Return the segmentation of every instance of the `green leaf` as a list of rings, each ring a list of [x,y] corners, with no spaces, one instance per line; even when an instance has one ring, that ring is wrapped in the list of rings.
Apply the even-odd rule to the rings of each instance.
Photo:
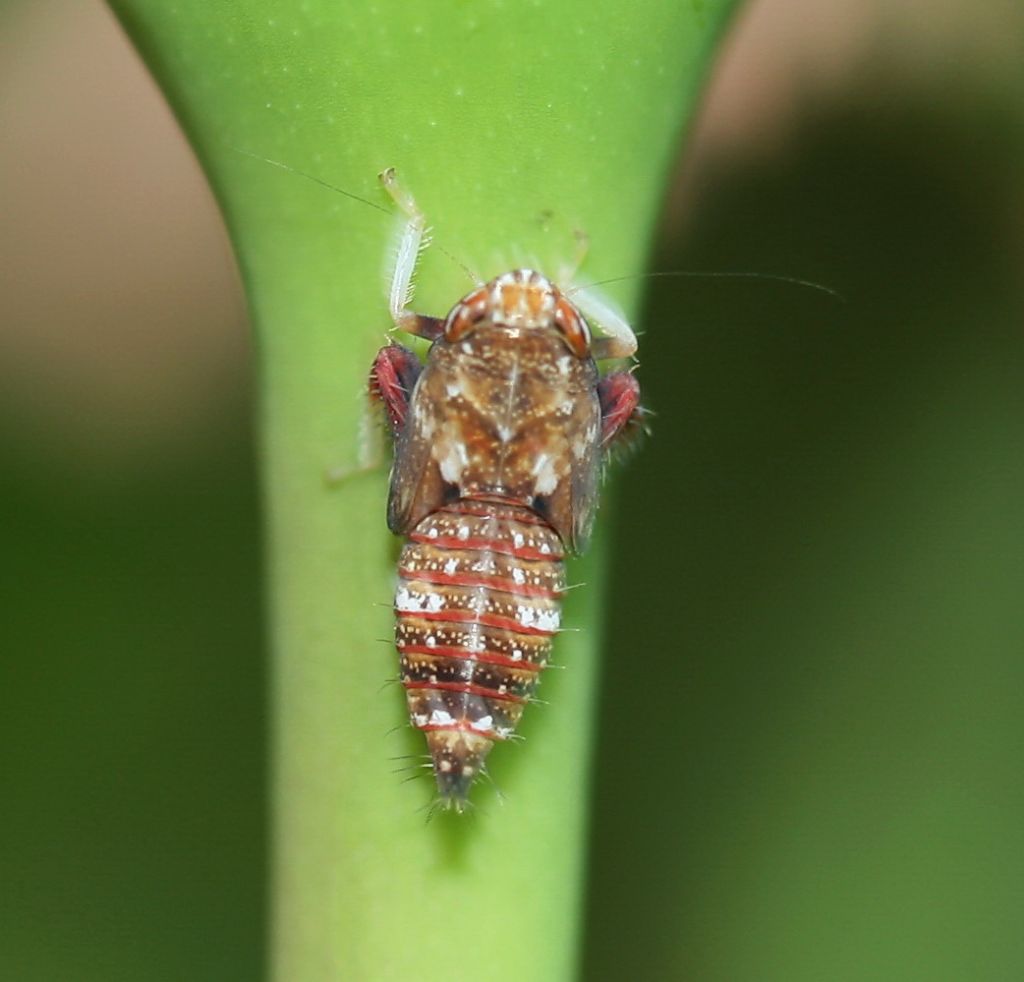
[[[475,789],[476,813],[423,819],[431,781],[402,783],[389,758],[423,753],[422,738],[406,728],[402,693],[380,688],[395,672],[395,655],[386,645],[395,545],[384,525],[385,472],[359,473],[334,486],[324,479],[327,471],[356,467],[366,371],[389,326],[382,276],[393,235],[390,203],[377,184],[378,172],[393,165],[432,223],[435,246],[425,255],[417,282],[416,310],[443,314],[472,284],[466,270],[485,278],[526,261],[552,273],[572,264],[578,230],[590,239],[579,283],[642,272],[670,163],[732,3],[482,2],[439,0],[418,3],[318,0],[291,3],[117,0],[112,4],[168,95],[212,182],[235,245],[257,335],[273,647],[274,805],[273,961],[280,982],[331,979],[567,979],[577,961],[601,591],[600,544],[572,572],[588,589],[573,592],[566,623],[583,631],[560,637],[555,656],[569,670],[548,673],[543,689],[551,707],[532,707],[523,725],[525,745],[497,748],[491,766],[506,802],[485,787]],[[635,315],[639,286],[635,279],[610,292]]]

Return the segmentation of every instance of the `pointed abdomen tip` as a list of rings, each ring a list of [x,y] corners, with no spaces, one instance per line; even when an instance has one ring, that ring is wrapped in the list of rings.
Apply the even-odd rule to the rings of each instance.
[[[459,811],[465,806],[471,786],[482,768],[487,755],[493,745],[491,740],[478,734],[457,729],[444,729],[430,732],[426,734],[438,790],[443,802]]]

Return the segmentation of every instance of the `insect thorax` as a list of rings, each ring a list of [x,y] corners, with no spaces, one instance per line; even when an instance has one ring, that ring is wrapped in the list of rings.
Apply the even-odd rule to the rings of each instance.
[[[405,499],[410,482],[423,482],[422,466],[436,466],[447,499],[491,494],[532,508],[548,520],[567,543],[574,542],[574,488],[596,484],[599,461],[597,442],[601,410],[594,390],[598,372],[592,360],[574,357],[554,329],[508,328],[484,322],[467,338],[452,343],[441,337],[433,346],[411,401],[409,422],[396,447],[393,495]],[[410,524],[426,516],[413,510]]]

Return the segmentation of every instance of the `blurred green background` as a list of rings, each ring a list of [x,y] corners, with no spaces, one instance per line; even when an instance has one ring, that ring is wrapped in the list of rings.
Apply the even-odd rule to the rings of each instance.
[[[607,655],[584,954],[586,980],[1014,980],[1024,977],[1024,721],[1024,13],[1015,2],[754,2],[736,26],[675,185],[653,269],[761,271],[817,280],[843,291],[847,303],[769,281],[654,278],[643,323],[642,376],[656,432],[616,482]],[[66,2],[5,8],[0,80],[0,511],[4,515],[0,711],[0,978],[7,980],[253,980],[263,972],[266,729],[258,508],[243,307],[214,207],[159,98],[104,7]]]

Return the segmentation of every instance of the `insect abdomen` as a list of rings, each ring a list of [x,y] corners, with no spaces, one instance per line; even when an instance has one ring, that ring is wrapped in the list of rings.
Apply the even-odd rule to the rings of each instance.
[[[555,530],[529,508],[498,498],[465,499],[431,513],[413,529],[401,554],[395,602],[396,636],[411,722],[425,732],[441,797],[460,808],[494,741],[510,738],[535,689],[551,649],[551,638],[559,630],[561,598],[565,585],[562,542]]]

